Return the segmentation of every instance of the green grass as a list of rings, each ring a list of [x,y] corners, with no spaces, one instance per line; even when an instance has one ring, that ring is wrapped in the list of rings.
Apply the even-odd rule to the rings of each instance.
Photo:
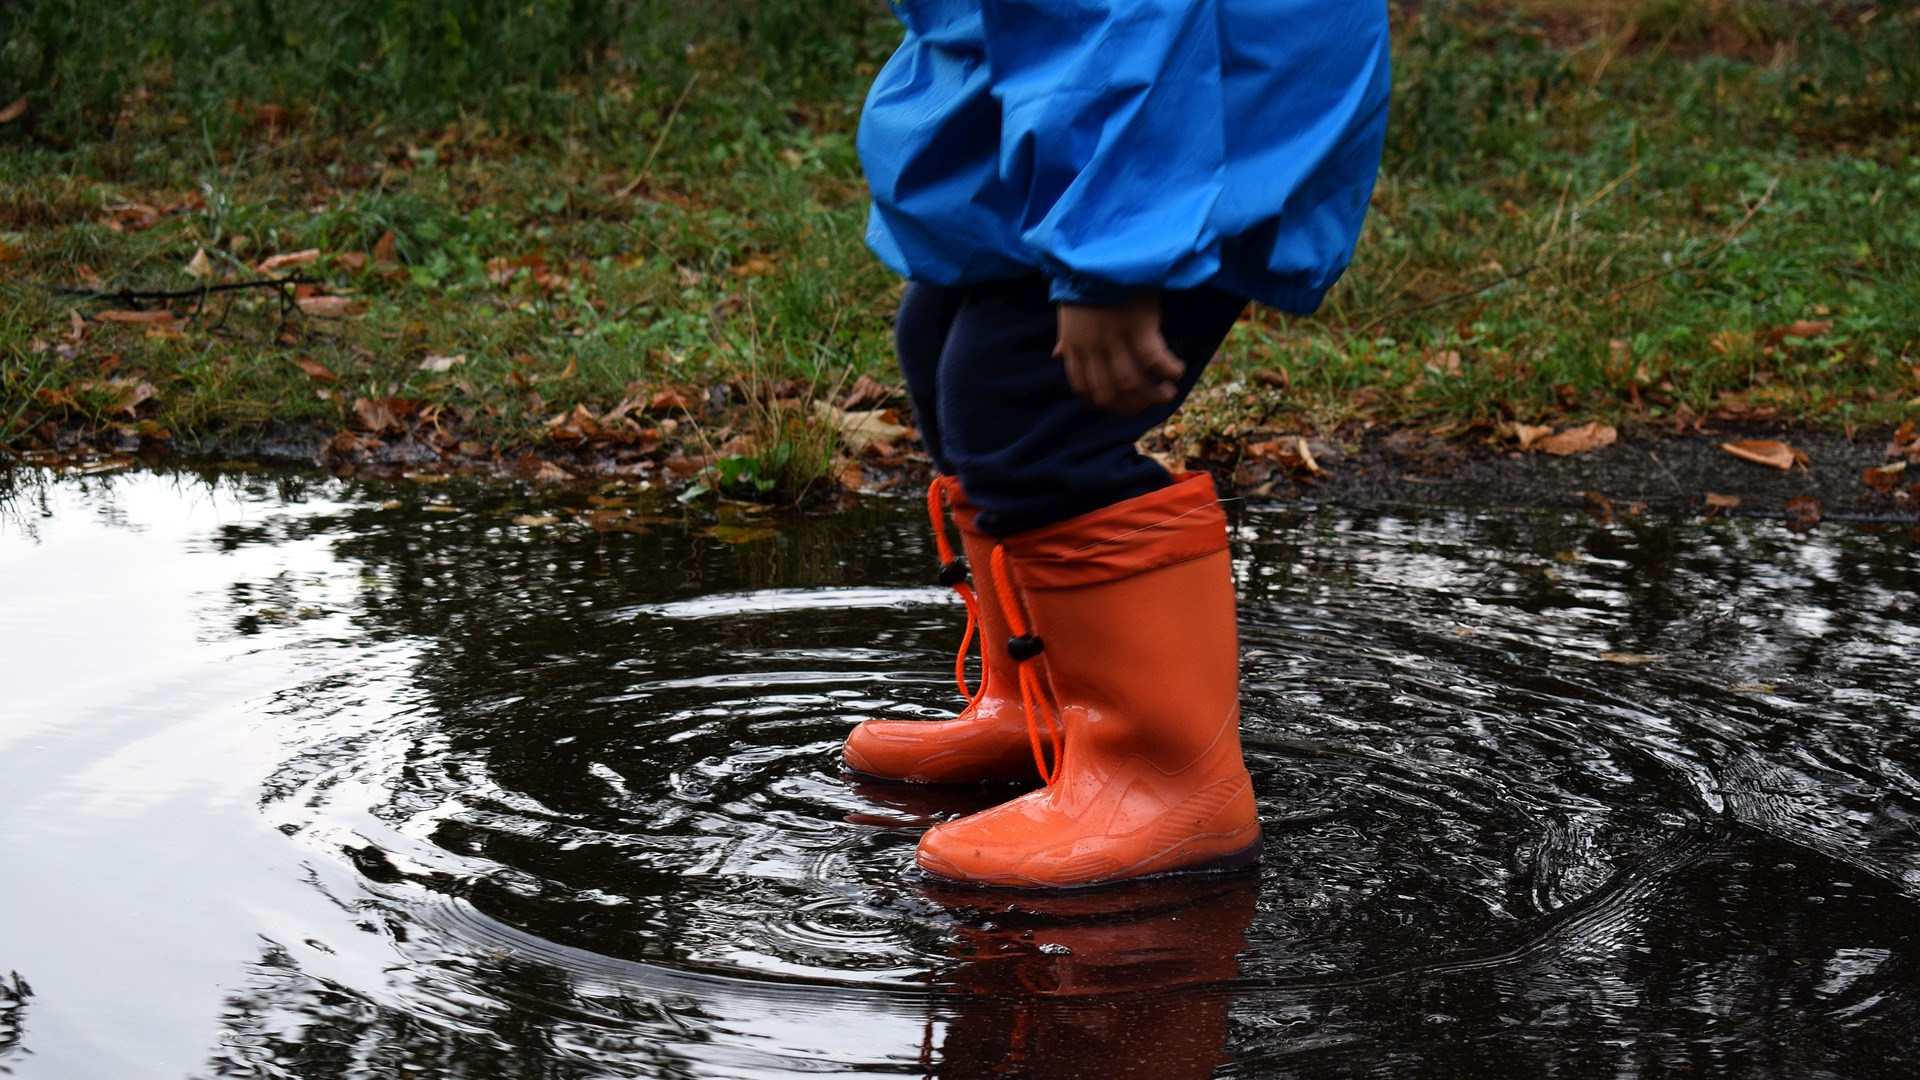
[[[583,404],[597,413],[641,390],[792,379],[816,387],[891,368],[888,325],[899,286],[862,248],[865,201],[852,144],[863,88],[898,32],[866,6],[828,26],[776,3],[703,8],[698,25],[661,19],[653,6],[508,5],[494,24],[479,5],[312,4],[296,26],[268,24],[265,5],[215,30],[198,4],[126,8],[175,14],[166,36],[117,53],[131,24],[53,18],[96,6],[72,0],[23,9],[42,37],[11,35],[3,56],[32,103],[27,117],[0,131],[0,436],[26,446],[39,424],[85,425],[123,441],[166,430],[179,445],[228,438],[273,421],[345,426],[356,398],[411,398],[438,406],[463,437],[512,446],[541,443],[550,418]],[[1237,330],[1184,427],[1208,437],[1373,422],[1457,433],[1494,431],[1503,421],[1673,426],[1729,415],[1835,426],[1876,426],[1920,414],[1920,12],[1914,5],[1535,1],[1397,12],[1397,98],[1386,166],[1353,270],[1315,318],[1258,313]],[[55,291],[53,286],[171,290],[252,277],[261,257],[312,248],[324,254],[299,271],[355,306],[345,319],[290,314],[274,291],[221,293],[172,333],[91,317],[128,304]],[[757,426],[742,414],[709,420],[714,447]],[[737,454],[775,472],[776,440]],[[329,37],[313,11],[361,20]],[[1809,338],[1780,335],[1793,322],[1832,323]],[[203,249],[216,277],[186,272]]]

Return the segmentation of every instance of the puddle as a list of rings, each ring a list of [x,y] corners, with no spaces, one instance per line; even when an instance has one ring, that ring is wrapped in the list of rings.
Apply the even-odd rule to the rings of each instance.
[[[932,888],[910,869],[919,830],[1007,794],[850,783],[838,770],[838,741],[858,717],[943,715],[954,707],[950,654],[964,613],[937,587],[917,501],[881,502],[832,518],[726,531],[654,506],[617,528],[589,529],[560,506],[503,487],[360,485],[298,474],[135,473],[65,478],[22,472],[0,480],[0,1072],[26,1078],[753,1077],[805,1074],[971,1077],[1902,1075],[1920,1045],[1919,913],[1920,547],[1904,533],[1826,527],[1801,536],[1764,521],[1593,520],[1559,513],[1250,509],[1235,514],[1248,756],[1267,828],[1267,857],[1256,873],[1047,899]]]

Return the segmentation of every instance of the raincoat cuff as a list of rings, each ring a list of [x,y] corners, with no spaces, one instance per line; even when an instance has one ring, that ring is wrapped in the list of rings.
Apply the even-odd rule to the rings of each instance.
[[[1100,305],[1117,305],[1125,302],[1140,290],[1138,286],[1123,285],[1102,279],[1074,273],[1049,274],[1050,298],[1053,303]]]

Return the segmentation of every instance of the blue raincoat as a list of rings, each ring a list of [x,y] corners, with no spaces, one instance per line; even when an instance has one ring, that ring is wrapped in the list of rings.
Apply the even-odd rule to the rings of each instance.
[[[1379,164],[1389,86],[1386,0],[895,0],[908,34],[871,88],[857,141],[873,197],[867,242],[887,266],[912,279],[947,287],[1045,273],[1057,302],[1114,303],[1145,287],[1184,289],[1206,284],[1292,312],[1310,313],[1345,269],[1359,232]]]

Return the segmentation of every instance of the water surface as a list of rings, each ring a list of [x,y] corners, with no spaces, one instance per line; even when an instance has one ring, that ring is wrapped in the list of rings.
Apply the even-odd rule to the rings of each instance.
[[[1920,622],[1920,547],[1904,533],[1661,519],[1615,521],[1524,511],[1240,509],[1235,515],[1248,753],[1267,829],[1268,856],[1256,873],[1046,898],[935,888],[911,869],[920,830],[1009,794],[852,783],[838,770],[838,740],[859,717],[945,715],[955,704],[949,657],[963,613],[930,581],[931,547],[914,499],[876,499],[854,513],[786,521],[683,513],[631,489],[561,495],[457,484],[360,484],[282,473],[15,474],[0,484],[0,1073],[50,1080],[234,1077],[737,1078],[804,1074],[960,1077],[1450,1076],[1905,1076],[1920,1044],[1920,831]]]

